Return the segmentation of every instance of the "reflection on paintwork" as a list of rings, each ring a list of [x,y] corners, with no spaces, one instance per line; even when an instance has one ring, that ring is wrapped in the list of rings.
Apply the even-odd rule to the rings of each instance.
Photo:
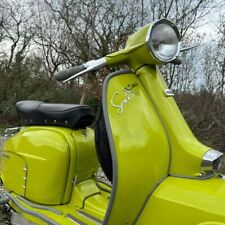
[[[117,161],[117,181],[116,194],[108,225],[123,224],[131,224],[139,212],[150,191],[153,189],[157,182],[166,176],[169,168],[169,148],[166,136],[162,125],[155,110],[144,89],[138,79],[134,74],[122,74],[114,77],[109,81],[107,91],[107,105],[110,124],[113,136],[113,141],[115,146],[115,150]],[[138,93],[123,106],[123,113],[118,113],[117,109],[111,103],[112,98],[120,103],[123,102],[125,95],[114,95],[119,90],[123,90],[127,85],[133,83],[137,84],[131,89],[132,93]],[[126,217],[129,213],[130,217]],[[133,207],[126,207],[130,205]]]

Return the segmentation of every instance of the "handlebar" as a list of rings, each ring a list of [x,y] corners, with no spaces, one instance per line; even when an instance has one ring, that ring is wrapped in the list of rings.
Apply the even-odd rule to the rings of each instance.
[[[56,80],[66,82],[72,79],[78,78],[80,76],[88,72],[92,71],[97,70],[107,65],[106,60],[104,57],[96,60],[93,60],[89,61],[82,65],[77,66],[61,71],[57,72],[54,76]]]
[[[76,74],[86,69],[87,68],[83,65],[78,65],[80,66],[77,66],[64,70],[58,72],[54,74],[54,78],[58,81],[63,81],[69,78],[75,74]]]

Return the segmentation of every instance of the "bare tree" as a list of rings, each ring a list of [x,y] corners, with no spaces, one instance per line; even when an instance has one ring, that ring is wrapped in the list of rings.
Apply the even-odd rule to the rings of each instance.
[[[46,67],[50,73],[50,78],[57,69],[75,65],[76,64],[80,64],[86,61],[104,56],[111,52],[116,51],[125,45],[125,42],[129,34],[133,33],[140,24],[140,20],[139,11],[135,10],[135,4],[131,4],[130,0],[122,1],[124,2],[117,1],[83,0],[78,3],[70,0],[59,1],[55,3],[51,1],[44,0],[43,3],[38,5],[39,19],[37,25],[38,34],[35,42],[41,47],[42,53],[46,59]],[[80,84],[88,83],[88,78],[85,78]],[[85,96],[85,85],[84,88],[84,98]],[[85,102],[83,97],[81,102]]]
[[[214,47],[213,56],[216,74],[215,79],[217,83],[217,92],[221,95],[219,96],[224,97],[225,87],[225,52],[224,48],[225,42],[225,24],[224,26],[225,20],[225,16],[221,15],[220,14],[220,19],[217,27],[217,31],[218,39],[216,44],[214,44]]]
[[[55,2],[48,0],[43,0],[36,3],[38,14],[38,18],[36,22],[37,33],[35,41],[41,53],[45,59],[45,67],[48,72],[50,80],[57,70],[82,63],[89,60],[99,58],[124,47],[127,37],[139,28],[143,24],[163,17],[172,20],[177,23],[183,37],[194,30],[195,27],[199,24],[199,20],[203,18],[209,11],[213,5],[212,1],[208,0],[181,0],[183,1],[173,0],[168,1],[164,0],[157,1],[153,0],[148,1],[139,0],[135,2],[130,0],[119,1],[95,0],[82,0],[78,2],[71,0],[59,0]],[[186,89],[192,85],[193,76],[185,76],[185,71],[190,70],[190,64],[188,69],[188,63],[176,68],[170,65],[165,77],[170,87]],[[85,79],[75,83],[79,83],[84,88],[83,97],[85,97],[85,84],[87,84],[89,75]],[[190,54],[186,54],[185,59],[187,59]],[[181,72],[183,76],[179,78]],[[83,103],[85,98],[81,98]],[[186,39],[187,44],[189,39]]]
[[[28,2],[19,1],[21,2],[13,1],[7,1],[0,6],[3,13],[2,18],[0,25],[1,31],[1,38],[5,41],[6,45],[10,45],[10,52],[8,55],[8,59],[7,70],[11,67],[13,60],[22,61],[25,56],[28,50],[35,32],[31,22],[33,15],[34,17],[33,13],[30,9],[28,12],[29,6]]]
[[[150,15],[150,21],[155,20],[161,18],[167,18],[173,21],[174,23],[178,25],[182,37],[184,37],[191,29],[194,30],[199,24],[200,20],[204,18],[212,9],[216,4],[214,1],[206,0],[162,0],[158,1],[154,0],[150,0],[148,5],[150,9],[149,13]]]
[[[154,0],[150,0],[148,5],[146,4],[147,9],[149,12],[149,16],[145,18],[150,21],[156,20],[160,18],[165,18],[169,19],[175,23],[178,27],[182,38],[182,44],[187,46],[194,45],[199,42],[199,38],[197,38],[196,28],[201,25],[201,23],[205,16],[216,6],[215,2],[208,0],[162,0],[158,1]],[[186,87],[191,87],[191,85],[194,75],[193,73],[189,73],[190,71],[194,72],[194,68],[189,68],[191,67],[190,62],[194,66],[193,58],[194,54],[186,53],[180,56],[183,57],[183,65],[179,66],[168,65],[167,69],[163,68],[163,73],[169,87],[173,89],[182,91],[184,83],[186,83]],[[197,39],[193,43],[191,36]],[[190,51],[194,53],[194,50]],[[179,86],[179,81],[181,83]]]

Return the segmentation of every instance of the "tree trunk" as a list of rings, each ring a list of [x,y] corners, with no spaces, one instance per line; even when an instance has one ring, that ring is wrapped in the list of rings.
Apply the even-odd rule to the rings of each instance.
[[[84,105],[86,100],[87,94],[85,89],[83,89],[82,96],[80,101],[80,105]]]

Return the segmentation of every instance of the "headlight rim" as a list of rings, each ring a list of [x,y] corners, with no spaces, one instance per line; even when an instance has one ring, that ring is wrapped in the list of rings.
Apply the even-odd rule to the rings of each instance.
[[[167,19],[160,19],[156,21],[150,26],[146,36],[146,44],[151,53],[152,56],[155,60],[160,62],[161,63],[167,63],[172,61],[176,59],[179,55],[181,48],[181,36],[177,27],[173,22]],[[162,58],[156,54],[151,45],[151,35],[153,30],[155,26],[159,25],[160,24],[166,24],[173,28],[177,35],[178,41],[177,46],[177,50],[175,55],[171,58],[167,60]]]

